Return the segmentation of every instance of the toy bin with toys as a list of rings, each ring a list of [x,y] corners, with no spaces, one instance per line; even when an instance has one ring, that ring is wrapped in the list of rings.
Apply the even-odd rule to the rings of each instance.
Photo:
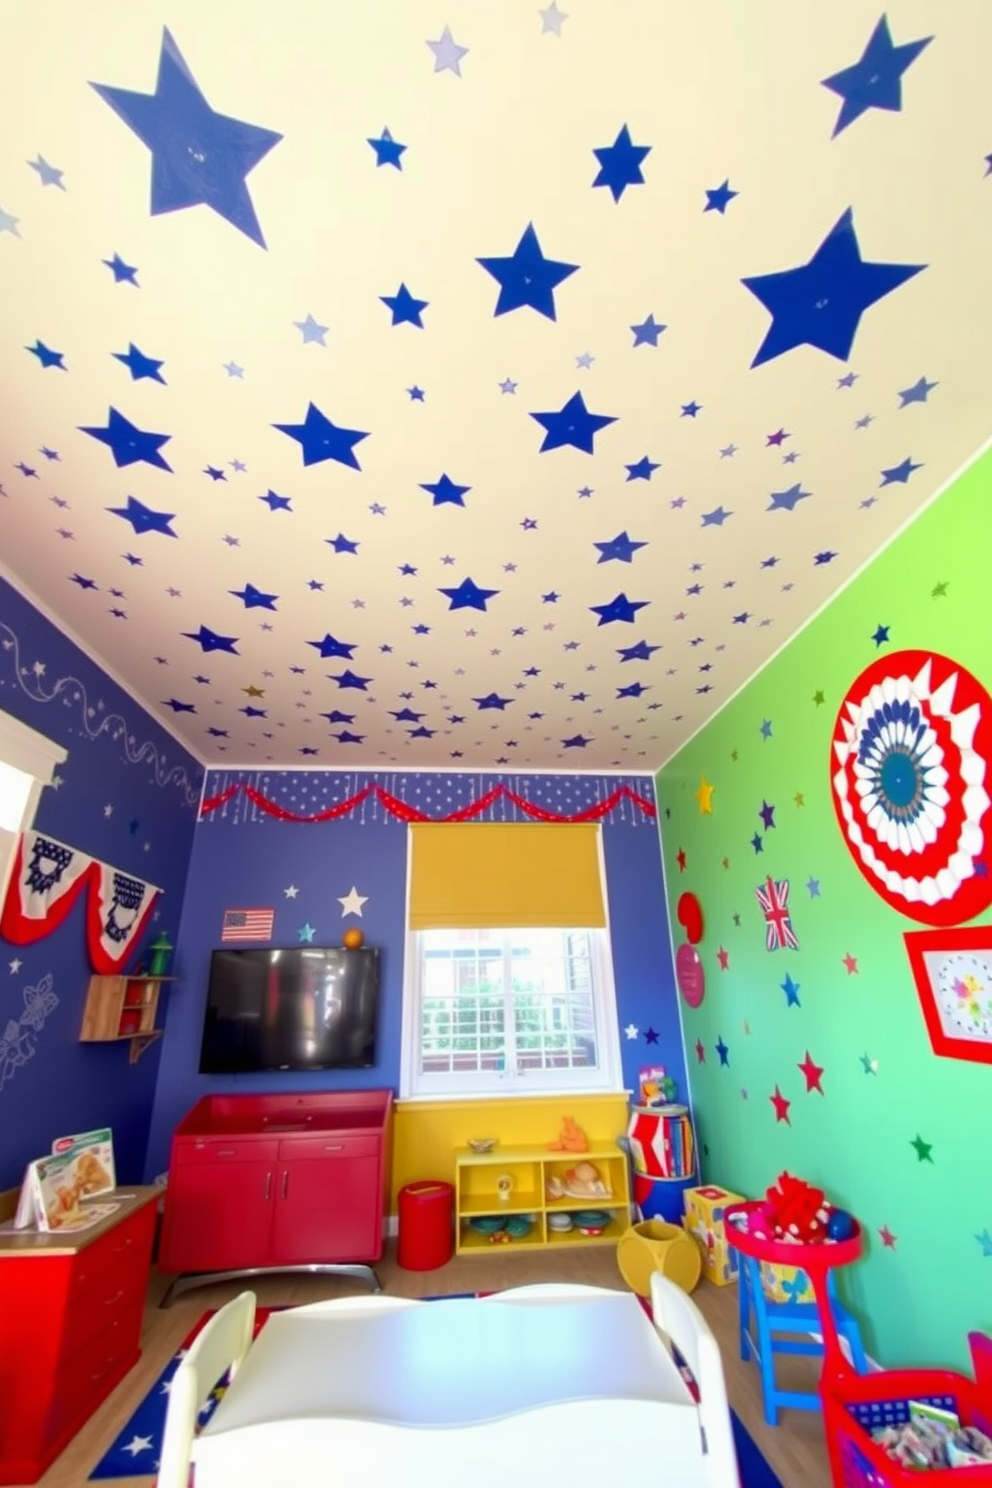
[[[742,1196],[715,1184],[686,1189],[684,1196],[685,1210],[683,1222],[686,1229],[695,1239],[700,1249],[703,1274],[710,1282],[722,1286],[738,1280],[737,1257],[725,1238],[724,1220],[727,1207],[743,1202]]]

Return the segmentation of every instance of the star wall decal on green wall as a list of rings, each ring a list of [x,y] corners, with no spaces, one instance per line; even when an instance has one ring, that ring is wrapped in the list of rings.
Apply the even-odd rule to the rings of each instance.
[[[919,1162],[927,1161],[933,1164],[932,1151],[932,1143],[926,1143],[919,1134],[909,1143],[916,1151]]]

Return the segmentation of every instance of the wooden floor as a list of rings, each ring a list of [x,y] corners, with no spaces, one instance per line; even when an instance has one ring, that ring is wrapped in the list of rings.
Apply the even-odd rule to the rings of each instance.
[[[168,1279],[154,1274],[144,1320],[142,1359],[39,1482],[43,1488],[80,1488],[203,1311],[223,1304],[248,1284],[257,1294],[259,1306],[296,1305],[367,1290],[363,1285],[344,1278],[288,1275],[206,1287],[185,1293],[165,1311],[158,1306]],[[721,1345],[730,1402],[786,1488],[831,1488],[821,1419],[817,1411],[783,1410],[777,1429],[764,1426],[757,1365],[740,1361],[737,1345],[737,1286],[718,1288],[703,1280],[694,1295]],[[562,1280],[622,1288],[613,1247],[594,1247],[562,1253],[513,1251],[502,1247],[480,1257],[459,1257],[430,1273],[401,1270],[395,1261],[395,1241],[390,1241],[382,1262],[376,1268],[384,1290],[394,1295],[415,1297],[490,1290],[541,1281]],[[814,1389],[818,1368],[814,1360],[786,1359],[780,1378],[795,1388]],[[636,1476],[646,1481],[664,1478],[664,1464],[644,1460]],[[121,1488],[149,1488],[151,1477],[110,1480]]]

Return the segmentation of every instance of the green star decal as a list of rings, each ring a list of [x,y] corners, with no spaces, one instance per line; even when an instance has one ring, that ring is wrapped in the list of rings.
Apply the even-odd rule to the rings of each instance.
[[[814,694],[812,700],[815,706],[822,706],[825,702],[825,696],[823,690],[817,690]]]
[[[930,1161],[932,1164],[933,1160],[931,1155],[932,1149],[932,1144],[925,1142],[918,1134],[910,1143],[916,1151],[919,1162]]]
[[[941,581],[935,585],[931,592],[931,597],[935,598],[947,596],[948,585],[948,581]]]

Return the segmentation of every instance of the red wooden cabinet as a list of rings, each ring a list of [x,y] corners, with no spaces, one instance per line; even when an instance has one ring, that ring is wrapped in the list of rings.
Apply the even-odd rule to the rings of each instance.
[[[209,1096],[200,1101],[177,1128],[173,1141],[159,1264],[165,1272],[194,1272],[341,1262],[369,1263],[382,1257],[383,1217],[388,1192],[392,1106],[391,1090],[297,1096]]]

